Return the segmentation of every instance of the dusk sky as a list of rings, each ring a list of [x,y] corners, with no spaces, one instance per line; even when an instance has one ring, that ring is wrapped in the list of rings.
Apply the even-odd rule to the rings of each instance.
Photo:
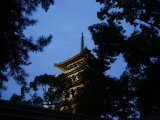
[[[38,20],[38,22],[35,26],[31,27],[28,28],[25,32],[26,35],[29,36],[37,37],[42,35],[46,36],[50,34],[54,37],[53,38],[51,44],[46,47],[45,48],[43,52],[35,53],[30,53],[31,55],[30,62],[31,60],[32,64],[28,66],[24,67],[24,68],[27,72],[29,75],[29,77],[25,79],[29,82],[33,80],[35,76],[37,76],[45,73],[50,74],[59,74],[62,72],[61,71],[53,65],[56,63],[58,63],[67,59],[79,53],[80,51],[80,42],[82,31],[84,34],[85,45],[88,49],[92,50],[94,48],[94,44],[91,38],[90,31],[89,33],[88,27],[94,24],[101,22],[101,21],[97,19],[97,12],[101,7],[97,2],[96,4],[96,0],[55,0],[55,4],[54,5],[50,7],[49,11],[47,13],[43,10],[42,9],[38,9],[35,13],[33,17],[34,18]],[[106,73],[107,74],[112,76],[119,77],[120,75],[123,71],[125,67],[125,65],[124,60],[120,56],[112,66],[111,70]],[[13,93],[15,93],[19,94],[20,92],[20,86],[18,86],[15,81],[11,79],[6,85],[7,89],[8,90],[3,92],[2,97],[4,99],[9,99]]]

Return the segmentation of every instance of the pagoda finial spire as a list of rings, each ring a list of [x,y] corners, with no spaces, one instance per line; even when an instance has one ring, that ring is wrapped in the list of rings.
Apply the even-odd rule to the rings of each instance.
[[[84,48],[84,38],[83,33],[82,31],[81,42],[81,52]]]

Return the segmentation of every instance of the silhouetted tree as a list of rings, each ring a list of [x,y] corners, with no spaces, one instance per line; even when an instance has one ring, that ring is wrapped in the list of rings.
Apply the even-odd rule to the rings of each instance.
[[[47,92],[49,87],[51,88],[55,85],[56,77],[52,75],[43,74],[45,75],[40,75],[35,77],[33,81],[31,81],[29,85],[30,87],[31,88],[35,91],[37,91],[39,86],[41,87],[44,93],[46,93]]]
[[[122,120],[126,120],[129,118],[134,118],[137,116],[136,111],[135,105],[136,99],[134,81],[128,78],[127,74],[125,72],[121,78],[121,79],[112,78],[103,74],[102,71],[98,70],[98,67],[95,66],[95,68],[90,68],[86,70],[81,73],[81,77],[84,81],[83,80],[84,87],[78,87],[74,90],[72,95],[74,100],[70,101],[72,105],[75,104],[75,107],[72,109],[74,110],[70,109],[67,111],[81,113],[100,117],[102,114],[107,120],[108,118],[112,119],[116,117]]]
[[[113,23],[109,24],[104,22],[100,24],[95,24],[89,27],[90,33],[91,31],[92,39],[94,40],[94,44],[97,46],[94,49],[94,53],[95,51],[98,57],[98,60],[105,65],[105,69],[107,70],[110,69],[110,66],[112,62],[113,64],[116,59],[116,55],[117,57],[121,52],[123,49],[122,44],[123,46],[124,42],[123,30],[122,28],[117,26]]]
[[[32,102],[32,104],[41,105],[42,101],[44,103],[42,104],[48,105],[49,108],[58,110],[62,107],[62,103],[65,99],[65,97],[69,88],[70,84],[70,79],[67,78],[66,75],[62,74],[58,76],[43,74],[45,75],[40,75],[35,77],[33,81],[30,82],[29,86],[26,86],[22,87],[21,97],[22,96],[24,96],[24,99],[27,94],[31,96],[30,102],[31,100]],[[39,94],[37,93],[41,93],[41,97],[37,95]],[[38,90],[42,89],[41,90],[41,91]]]
[[[38,6],[40,6],[46,11],[48,10],[49,6],[53,4],[54,0],[6,0],[0,3],[0,19],[1,17],[0,24],[0,57],[0,88],[3,88],[3,83],[4,81],[8,81],[8,77],[10,76],[14,78],[17,82],[19,84],[26,84],[25,77],[27,75],[24,69],[23,70],[23,66],[28,65],[30,64],[29,60],[30,54],[29,56],[29,52],[35,52],[42,51],[44,46],[48,45],[51,41],[52,36],[46,37],[42,36],[37,39],[37,40],[32,37],[28,37],[24,34],[24,30],[29,26],[31,26],[35,25],[37,21],[31,17],[36,10],[37,10]]]
[[[32,97],[31,101],[32,103],[32,105],[37,106],[43,107],[43,102],[44,100],[39,96],[35,93]]]
[[[82,78],[84,81],[83,80],[84,87],[80,87],[76,89],[76,93],[73,97],[76,103],[76,107],[75,108],[77,113],[81,113],[91,115],[100,117],[104,112],[104,105],[105,89],[107,81],[105,78],[105,77],[102,72],[97,71],[94,69],[88,69],[84,71],[81,74]]]
[[[11,97],[10,100],[12,102],[18,103],[22,103],[23,101],[23,99],[21,95],[18,95],[14,93]]]
[[[113,88],[113,85],[110,93],[113,98],[113,100],[111,100],[113,107],[112,106],[113,111],[113,115],[114,115],[120,119],[121,120],[128,120],[130,118],[137,118],[138,116],[136,106],[137,97],[136,94],[136,86],[135,86],[136,84],[134,80],[129,77],[131,76],[128,76],[128,74],[124,72],[122,76],[121,76],[119,80],[115,80],[115,84]]]
[[[159,35],[160,27],[159,19],[160,13],[160,1],[158,0],[149,1],[139,0],[95,0],[104,5],[97,14],[99,19],[103,20],[103,23],[96,24],[89,27],[93,39],[96,46],[95,51],[97,53],[98,59],[102,60],[106,66],[106,68],[109,68],[110,64],[113,63],[116,58],[119,54],[122,54],[124,58],[127,63],[127,68],[128,74],[130,79],[137,79],[138,82],[135,82],[136,91],[134,91],[137,95],[137,101],[136,103],[137,107],[140,111],[142,117],[156,115],[160,114],[160,109],[159,105],[160,103],[160,99],[159,101],[160,96],[158,93],[159,89],[158,85],[160,68],[155,66],[159,66],[160,58],[159,45],[160,47],[160,33]],[[134,29],[133,33],[129,37],[125,36],[125,30],[123,26],[124,21],[125,22],[129,23]]]

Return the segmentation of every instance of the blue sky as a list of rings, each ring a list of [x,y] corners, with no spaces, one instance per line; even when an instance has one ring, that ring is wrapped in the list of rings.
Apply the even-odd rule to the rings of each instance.
[[[26,36],[32,36],[36,38],[37,37],[42,35],[46,36],[50,34],[54,35],[53,36],[53,39],[51,44],[46,47],[43,52],[39,53],[30,53],[31,57],[30,60],[32,64],[24,68],[30,76],[26,79],[29,82],[33,80],[35,76],[40,75],[45,73],[50,74],[57,74],[61,73],[61,72],[58,68],[54,67],[54,64],[65,60],[71,57],[80,52],[80,43],[81,35],[82,31],[84,33],[85,45],[88,49],[92,50],[94,48],[94,44],[91,38],[90,31],[89,33],[88,27],[93,24],[101,22],[97,19],[97,12],[101,7],[97,2],[96,4],[96,0],[55,0],[55,4],[54,5],[50,7],[49,11],[47,13],[42,10],[43,9],[38,9],[32,17],[38,20],[38,22],[35,26],[27,28],[25,32]],[[111,70],[106,74],[110,74],[112,76],[119,77],[125,67],[125,65],[124,61],[121,56],[120,56],[114,64],[113,63]],[[11,79],[6,85],[8,89],[6,89],[8,90],[3,92],[2,97],[4,99],[9,99],[12,94],[15,93],[20,93],[20,86],[19,86]]]

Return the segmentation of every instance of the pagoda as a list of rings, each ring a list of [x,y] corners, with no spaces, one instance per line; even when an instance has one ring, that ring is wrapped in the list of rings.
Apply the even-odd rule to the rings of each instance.
[[[82,88],[84,87],[86,82],[84,78],[82,78],[81,73],[85,71],[86,69],[90,67],[89,62],[94,59],[96,58],[91,54],[90,50],[89,50],[85,47],[84,46],[84,37],[82,32],[81,43],[81,49],[80,53],[76,54],[76,55],[64,61],[54,65],[56,66],[56,67],[63,71],[63,73],[67,75],[71,80],[72,86],[69,91],[74,91],[74,94],[77,94],[76,91],[77,88]],[[74,101],[74,96],[72,95],[70,95],[69,99],[70,101]],[[75,102],[72,107],[73,109],[75,106]]]

